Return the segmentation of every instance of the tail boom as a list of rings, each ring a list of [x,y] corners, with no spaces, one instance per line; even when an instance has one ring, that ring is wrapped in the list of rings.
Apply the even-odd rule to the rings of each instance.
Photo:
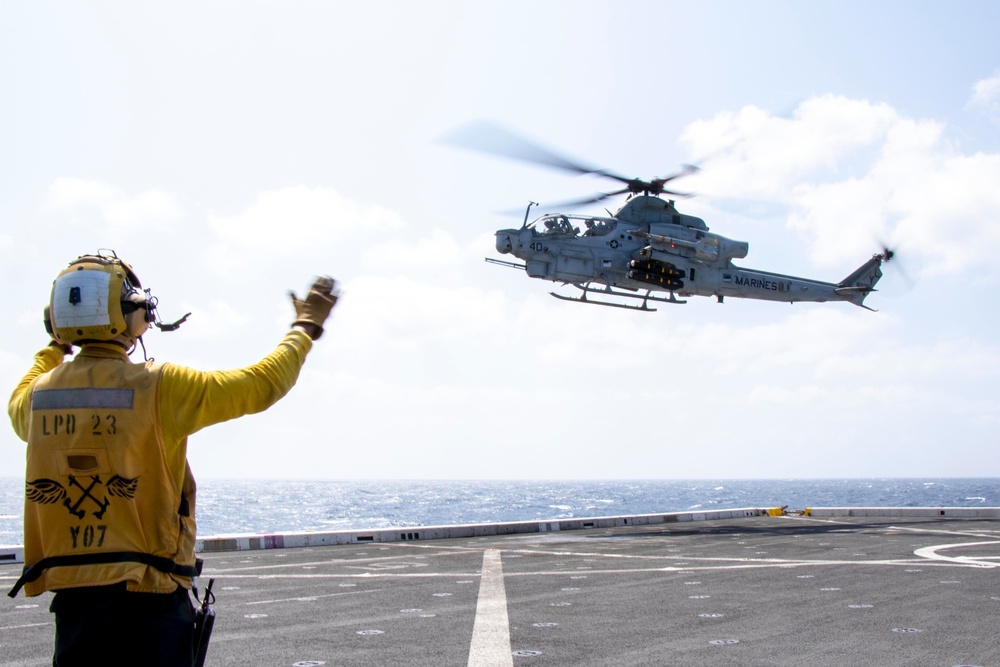
[[[890,250],[883,253],[876,254],[838,284],[835,289],[835,293],[843,299],[861,307],[871,309],[864,305],[863,301],[871,292],[876,291],[875,286],[882,276],[881,264],[891,258]]]

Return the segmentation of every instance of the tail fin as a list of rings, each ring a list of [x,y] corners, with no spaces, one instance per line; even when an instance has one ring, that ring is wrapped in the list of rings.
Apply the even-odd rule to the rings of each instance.
[[[863,304],[864,299],[875,289],[875,285],[883,275],[880,268],[883,261],[888,261],[891,257],[890,250],[875,255],[839,283],[835,289],[836,293],[846,300],[856,305],[873,310]]]

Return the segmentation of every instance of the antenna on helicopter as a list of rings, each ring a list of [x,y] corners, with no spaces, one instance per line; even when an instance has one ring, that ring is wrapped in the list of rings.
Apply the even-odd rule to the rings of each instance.
[[[538,206],[538,203],[530,200],[526,209],[523,223],[521,229],[525,229],[527,226],[530,213],[531,206]]]

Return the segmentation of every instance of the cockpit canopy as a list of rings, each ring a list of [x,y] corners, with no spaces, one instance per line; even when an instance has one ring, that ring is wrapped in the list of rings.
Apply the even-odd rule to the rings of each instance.
[[[617,221],[612,218],[590,216],[559,214],[550,214],[540,217],[528,225],[536,235],[590,236],[602,236],[610,233],[617,226]]]

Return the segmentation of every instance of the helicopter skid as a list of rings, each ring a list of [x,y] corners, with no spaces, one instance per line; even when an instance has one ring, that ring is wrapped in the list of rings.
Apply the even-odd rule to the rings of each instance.
[[[647,290],[644,295],[615,290],[609,287],[599,289],[589,288],[589,282],[586,286],[578,283],[572,283],[572,285],[582,291],[582,295],[578,297],[572,297],[550,292],[552,296],[560,300],[577,302],[586,304],[597,305],[650,312],[656,312],[656,309],[648,306],[649,301],[676,304],[685,304],[686,300],[678,300],[673,292],[669,298],[653,296],[651,290]],[[617,303],[610,301],[593,300],[586,297],[591,293],[626,298],[642,300],[641,305],[631,305],[627,303]]]

